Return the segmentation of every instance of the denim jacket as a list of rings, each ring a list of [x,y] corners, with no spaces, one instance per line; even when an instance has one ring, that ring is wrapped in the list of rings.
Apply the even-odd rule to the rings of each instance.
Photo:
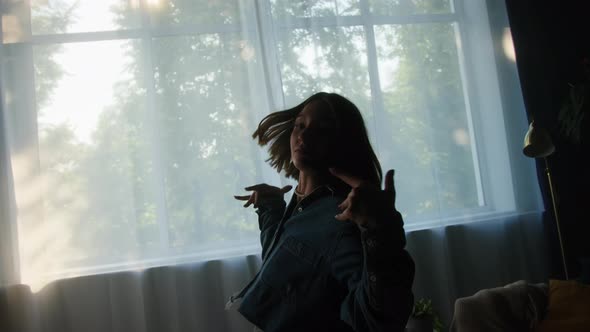
[[[345,199],[335,194],[329,187],[322,187],[299,202],[293,196],[288,207],[282,199],[265,203],[258,211],[263,264],[259,272],[243,290],[230,298],[228,307],[239,305],[238,311],[247,319],[265,332],[285,331],[403,331],[413,305],[413,295],[411,289],[414,276],[414,262],[405,250],[405,237],[401,216],[396,211],[391,220],[380,220],[378,229],[364,229],[351,222],[342,222],[333,217],[340,212],[338,205]]]

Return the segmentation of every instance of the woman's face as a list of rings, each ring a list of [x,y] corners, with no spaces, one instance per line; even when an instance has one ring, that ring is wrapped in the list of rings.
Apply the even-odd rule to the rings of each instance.
[[[291,159],[295,167],[301,171],[307,171],[322,170],[334,165],[330,165],[331,156],[337,149],[337,122],[334,114],[323,102],[315,101],[306,105],[295,120],[294,127],[290,137]]]

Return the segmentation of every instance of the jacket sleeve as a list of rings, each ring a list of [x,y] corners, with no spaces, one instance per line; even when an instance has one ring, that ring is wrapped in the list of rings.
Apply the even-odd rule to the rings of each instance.
[[[267,253],[277,228],[286,208],[286,204],[282,197],[275,198],[266,200],[263,204],[259,205],[257,210],[260,233],[260,239],[262,247],[262,260],[266,259]]]
[[[391,216],[369,228],[361,227],[357,229],[351,227],[342,232],[332,254],[331,261],[331,273],[335,279],[347,288],[348,292],[341,305],[340,317],[357,332],[366,331],[374,332],[381,331],[403,331],[412,310],[414,298],[411,290],[414,277],[414,262],[405,249],[405,236],[401,216],[397,211]]]

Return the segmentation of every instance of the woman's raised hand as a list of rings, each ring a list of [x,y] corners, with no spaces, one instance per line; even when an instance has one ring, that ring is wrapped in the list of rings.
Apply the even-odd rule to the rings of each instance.
[[[253,204],[256,209],[260,204],[264,204],[265,200],[274,199],[278,198],[282,199],[284,194],[288,192],[292,189],[291,185],[284,186],[283,188],[274,187],[263,183],[251,186],[244,188],[248,191],[252,191],[253,192],[249,195],[242,196],[234,195],[234,198],[238,200],[245,201],[244,207],[248,207]]]
[[[378,186],[367,182],[336,169],[330,169],[331,173],[352,187],[347,197],[339,206],[341,212],[334,217],[341,221],[350,220],[362,226],[374,226],[370,224],[382,219],[387,218],[396,212],[395,205],[395,191],[393,178],[394,174],[394,170],[390,170],[386,173],[385,180],[385,187],[383,190]]]

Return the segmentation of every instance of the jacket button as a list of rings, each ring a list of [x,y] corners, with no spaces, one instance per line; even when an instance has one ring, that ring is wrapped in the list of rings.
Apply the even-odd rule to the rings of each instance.
[[[300,206],[297,210],[298,212],[302,212],[303,208],[301,207]]]

